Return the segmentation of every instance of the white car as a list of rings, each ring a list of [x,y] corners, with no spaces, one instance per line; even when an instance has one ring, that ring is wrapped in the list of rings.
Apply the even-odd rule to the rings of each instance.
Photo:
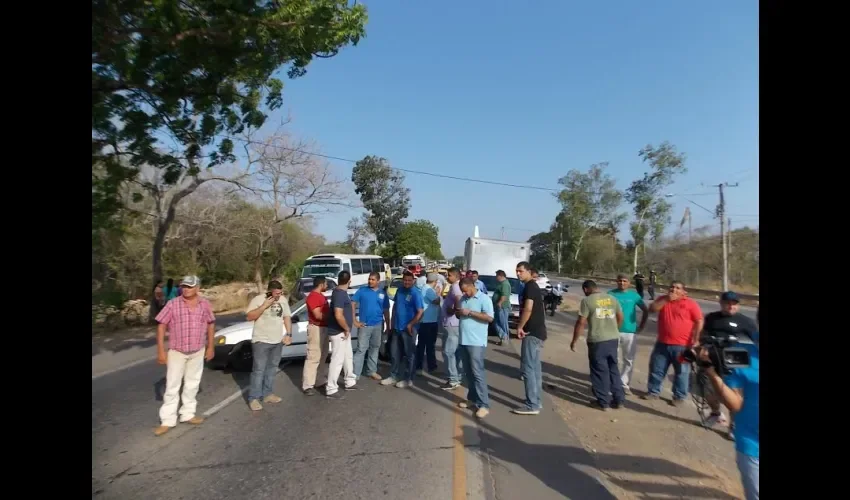
[[[511,286],[511,290],[512,292],[510,297],[511,309],[508,320],[509,322],[509,326],[514,327],[517,323],[519,319],[519,313],[520,309],[519,304],[519,297],[518,293],[520,286],[520,281],[515,278],[507,278]],[[483,282],[488,291],[488,295],[492,298],[495,290],[498,285],[495,275],[479,275],[479,279]]]
[[[219,330],[214,337],[215,357],[210,362],[210,367],[222,369],[229,366],[238,371],[250,371],[253,365],[251,342],[253,327],[253,321],[244,321]],[[284,345],[281,352],[281,359],[306,358],[308,317],[304,298],[291,306],[292,330],[292,344]],[[357,349],[358,328],[352,328],[352,348]],[[323,294],[330,299],[332,292],[327,291]],[[349,289],[349,295],[353,295],[357,289]],[[393,301],[390,299],[390,306],[392,311]]]

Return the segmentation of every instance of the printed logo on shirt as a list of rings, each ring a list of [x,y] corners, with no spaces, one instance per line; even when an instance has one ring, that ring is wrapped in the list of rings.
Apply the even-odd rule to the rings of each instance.
[[[595,308],[595,317],[598,319],[611,319],[615,317],[614,309],[609,308]]]
[[[381,292],[378,296],[379,299],[382,300],[384,299],[385,295],[382,293]]]
[[[596,300],[596,304],[595,317],[598,319],[611,319],[615,317],[615,314],[613,306],[613,300],[610,298],[604,298]]]
[[[410,302],[412,298],[412,295],[409,294],[405,296],[405,301]]]

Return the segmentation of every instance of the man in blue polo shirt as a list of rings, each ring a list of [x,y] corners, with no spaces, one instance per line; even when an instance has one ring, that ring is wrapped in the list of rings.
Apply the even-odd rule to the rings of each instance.
[[[405,388],[412,384],[415,373],[415,352],[416,326],[422,318],[424,311],[423,297],[420,291],[414,287],[415,278],[410,271],[405,271],[403,275],[403,286],[397,289],[394,299],[391,327],[388,331],[388,335],[392,335],[392,349],[391,376],[380,381],[382,385],[394,385],[399,388]],[[406,376],[403,377],[405,368],[402,364],[402,356],[408,357],[406,365],[407,371]],[[389,299],[388,294],[385,298],[385,308],[389,308]]]
[[[750,367],[734,369],[729,373],[721,378],[713,366],[704,370],[720,402],[734,414],[735,440],[737,455],[737,463],[742,480],[746,500],[758,500],[759,496],[759,345],[760,332],[754,332],[751,336],[752,343],[747,342],[744,335],[740,336],[738,346],[746,348],[750,355]],[[708,353],[703,349],[700,353],[700,360],[705,363],[710,361]]]
[[[366,369],[366,376],[375,380],[379,381],[383,378],[377,373],[378,353],[381,343],[381,337],[384,330],[384,324],[389,325],[389,306],[385,290],[379,287],[380,279],[379,273],[371,272],[368,279],[368,287],[360,287],[353,296],[352,301],[358,306],[358,320],[355,320],[355,325],[358,329],[358,342],[357,349],[354,355],[354,374],[359,380],[365,361]]]
[[[463,295],[456,313],[459,320],[460,336],[463,354],[463,364],[465,368],[468,389],[467,400],[458,404],[462,408],[475,408],[477,418],[485,418],[489,413],[489,401],[485,367],[485,353],[488,337],[488,326],[494,319],[494,310],[492,301],[489,296],[478,289],[473,278],[463,278],[460,285]]]

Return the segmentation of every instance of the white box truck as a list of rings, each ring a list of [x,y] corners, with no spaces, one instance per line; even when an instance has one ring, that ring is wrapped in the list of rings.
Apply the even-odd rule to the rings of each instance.
[[[510,278],[516,278],[516,265],[520,262],[530,260],[530,244],[526,242],[518,242],[476,237],[471,237],[466,240],[464,255],[464,270],[477,270],[480,275],[495,275],[496,271],[502,269]]]

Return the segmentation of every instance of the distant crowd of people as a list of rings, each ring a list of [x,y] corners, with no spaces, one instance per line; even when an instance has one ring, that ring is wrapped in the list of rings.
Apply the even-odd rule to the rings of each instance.
[[[314,288],[307,297],[307,353],[300,386],[304,395],[313,397],[323,385],[326,399],[341,399],[344,392],[357,390],[362,377],[399,388],[411,387],[417,375],[437,372],[436,339],[441,336],[446,380],[441,388],[452,391],[466,381],[467,396],[458,406],[471,409],[478,418],[487,418],[490,408],[485,359],[490,323],[495,323],[500,343],[509,342],[507,319],[510,309],[511,288],[503,269],[496,272],[498,286],[491,298],[474,275],[463,277],[458,269],[450,268],[444,278],[450,288],[444,297],[441,275],[430,273],[418,287],[413,273],[406,271],[392,302],[377,273],[370,273],[368,285],[349,294],[350,272],[341,271],[329,301],[324,295],[327,289],[325,277],[314,277]],[[688,296],[682,281],[671,282],[668,293],[647,305],[625,275],[618,275],[616,289],[603,293],[594,281],[586,280],[571,343],[573,352],[585,329],[594,407],[604,411],[621,408],[631,390],[637,346],[636,336],[644,330],[650,314],[658,314],[658,334],[650,356],[646,400],[657,400],[670,367],[674,372],[672,405],[680,406],[691,392],[690,363],[683,358],[686,351],[693,351],[701,364],[699,377],[710,383],[701,390],[711,408],[708,423],[729,423],[720,408],[725,405],[734,417],[734,435],[730,424],[729,437],[735,439],[739,466],[747,499],[758,499],[759,442],[758,437],[758,355],[759,335],[757,323],[739,312],[739,297],[731,290],[720,295],[720,311],[703,316],[700,306]],[[155,434],[162,435],[181,421],[199,425],[204,419],[196,415],[196,396],[205,360],[213,359],[214,316],[209,302],[198,296],[199,277],[186,275],[180,283],[180,300],[167,300],[156,318],[159,323],[157,338],[159,363],[167,365],[166,389]],[[283,284],[272,280],[265,295],[256,296],[247,307],[247,319],[254,322],[252,342],[253,360],[249,400],[251,411],[261,411],[264,404],[279,403],[282,399],[273,393],[273,384],[283,346],[291,343],[291,313],[287,300],[281,300]],[[515,332],[521,341],[520,371],[525,387],[525,403],[510,411],[519,415],[537,415],[543,407],[542,350],[547,339],[544,297],[528,262],[520,262],[514,271],[522,284],[519,300],[520,313]],[[753,340],[743,344],[750,354],[750,366],[722,373],[710,364],[708,353],[700,348],[700,337],[705,331]],[[391,344],[391,367],[387,378],[378,374],[378,353],[385,336]],[[331,344],[331,359],[324,377],[319,375]],[[355,351],[351,343],[353,328],[358,328],[358,343]],[[164,340],[166,329],[170,331],[170,346],[166,352]],[[650,278],[651,296],[656,282]]]

